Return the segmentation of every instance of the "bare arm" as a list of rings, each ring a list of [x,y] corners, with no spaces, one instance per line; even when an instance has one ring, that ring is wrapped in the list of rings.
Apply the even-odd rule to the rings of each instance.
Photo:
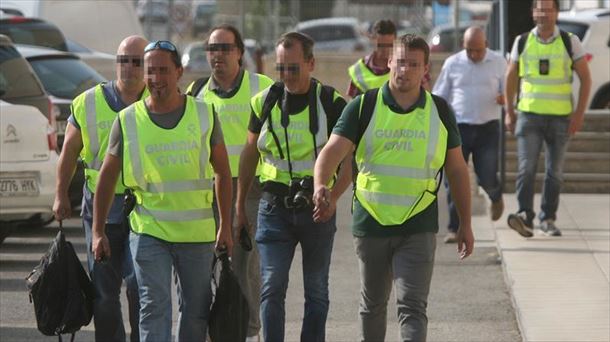
[[[115,187],[122,168],[122,158],[110,154],[106,154],[99,176],[94,198],[93,222],[92,233],[92,249],[96,261],[100,261],[103,258],[110,257],[110,246],[105,231],[105,223],[114,198]]]
[[[256,169],[260,156],[257,146],[258,134],[248,132],[247,140],[240,157],[237,195],[236,204],[236,224],[239,228],[244,225],[248,226],[248,223],[246,213],[246,202],[247,194],[250,188],[255,175]]]
[[[352,166],[352,157],[350,153],[354,149],[354,144],[347,138],[334,134],[332,134],[327,143],[319,154],[314,167],[314,190],[313,201],[315,206],[314,211],[314,220],[323,222],[329,219],[334,214],[336,207],[336,203],[340,196],[347,188],[351,182]],[[340,163],[342,164],[337,181],[332,190],[328,189],[326,185],[338,168]]]
[[[569,130],[569,134],[573,135],[581,129],[584,119],[584,115],[590,94],[591,88],[591,77],[588,63],[584,58],[580,58],[573,64],[573,68],[580,80],[580,85],[578,102],[575,110],[572,114]]]
[[[463,157],[461,146],[447,150],[445,167],[445,171],[449,182],[451,194],[457,209],[460,223],[458,233],[458,252],[462,260],[467,257],[473,252],[474,244],[474,238],[471,226],[471,199],[468,169]]]
[[[81,131],[69,123],[67,126],[65,136],[63,147],[58,161],[56,181],[56,194],[53,209],[56,220],[68,219],[71,215],[71,204],[69,199],[68,190],[75,171],[79,154],[83,147]]]
[[[210,161],[214,170],[215,176],[215,189],[219,211],[220,221],[216,244],[216,249],[226,247],[230,256],[233,248],[231,228],[232,190],[232,180],[226,146],[223,144],[216,144],[211,147],[211,156]]]
[[[505,124],[506,127],[509,132],[514,133],[517,118],[515,112],[515,99],[517,92],[519,79],[518,74],[518,63],[510,61],[508,65],[505,80],[505,105],[506,107]]]

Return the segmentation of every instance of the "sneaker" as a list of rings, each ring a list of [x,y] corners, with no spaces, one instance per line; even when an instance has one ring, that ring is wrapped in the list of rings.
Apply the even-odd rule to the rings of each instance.
[[[561,231],[557,228],[554,222],[555,221],[551,219],[547,219],[547,220],[542,221],[539,227],[539,231],[541,235],[550,236],[560,236],[562,235]]]
[[[502,216],[504,208],[504,204],[502,196],[500,199],[496,201],[491,203],[490,208],[490,216],[492,220],[493,221],[497,221]]]
[[[509,215],[507,221],[509,227],[517,232],[524,237],[533,237],[533,230],[532,221],[528,220],[525,212],[520,212],[518,213]]]
[[[455,232],[448,232],[444,239],[444,243],[448,243],[446,244],[452,243],[456,243],[457,241],[457,236]]]
[[[260,342],[259,336],[258,335],[254,335],[252,336],[248,336],[245,341],[246,342]]]

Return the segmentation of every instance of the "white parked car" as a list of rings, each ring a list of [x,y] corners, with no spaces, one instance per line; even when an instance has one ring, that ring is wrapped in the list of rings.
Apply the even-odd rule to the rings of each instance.
[[[11,104],[0,100],[0,226],[2,238],[11,223],[24,223],[40,226],[50,223],[53,219],[52,207],[54,202],[56,169],[58,158],[56,150],[56,140],[55,127],[51,126],[48,119],[36,108],[32,106]]]
[[[369,43],[367,38],[361,33],[361,25],[356,18],[346,17],[339,17],[335,18],[325,18],[306,21],[301,22],[296,25],[295,31],[304,33],[311,37],[315,42],[314,49],[317,51],[328,51],[348,53],[356,51],[363,51],[367,49]]]
[[[586,57],[589,62],[589,68],[591,72],[592,80],[591,96],[588,108],[597,109],[610,108],[610,9],[593,9],[591,10],[560,12],[557,25],[565,31],[571,32],[579,37],[587,54]]]

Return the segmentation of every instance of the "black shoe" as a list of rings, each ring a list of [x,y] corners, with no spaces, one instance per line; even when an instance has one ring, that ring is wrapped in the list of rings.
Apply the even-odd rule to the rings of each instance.
[[[521,212],[516,214],[509,214],[507,221],[509,227],[517,232],[524,237],[533,237],[533,226],[531,221],[527,219],[527,216],[525,212]]]

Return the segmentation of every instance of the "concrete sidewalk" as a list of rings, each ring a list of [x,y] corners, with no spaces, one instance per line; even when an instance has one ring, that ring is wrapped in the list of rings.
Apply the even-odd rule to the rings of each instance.
[[[545,237],[537,236],[527,239],[522,237],[508,227],[506,217],[517,210],[517,202],[515,196],[511,194],[504,197],[506,208],[503,217],[496,222],[487,221],[495,228],[497,248],[501,257],[507,283],[511,294],[522,336],[525,341],[610,341],[610,195],[570,194],[562,194],[556,224],[563,233],[563,237]],[[540,207],[540,198],[536,195],[535,210]]]

